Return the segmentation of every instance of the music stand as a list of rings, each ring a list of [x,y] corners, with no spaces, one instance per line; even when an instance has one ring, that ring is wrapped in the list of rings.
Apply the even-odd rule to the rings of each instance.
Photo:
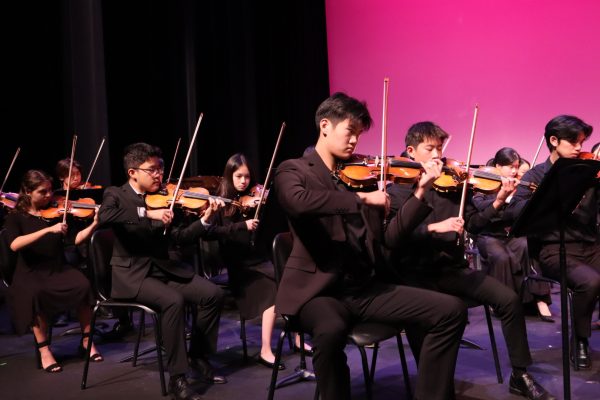
[[[587,189],[597,184],[597,176],[600,169],[600,161],[560,158],[553,165],[547,173],[529,201],[525,206],[511,228],[511,233],[515,236],[533,236],[554,231],[559,231],[559,253],[560,275],[561,321],[564,399],[570,400],[570,375],[567,303],[566,254],[564,233],[566,220],[578,205]]]

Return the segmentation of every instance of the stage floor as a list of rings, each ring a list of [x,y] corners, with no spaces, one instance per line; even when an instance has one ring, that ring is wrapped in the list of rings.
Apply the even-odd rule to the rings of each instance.
[[[131,364],[117,362],[132,351],[136,334],[130,334],[120,342],[96,342],[105,359],[102,363],[90,364],[87,390],[80,390],[83,362],[77,355],[78,336],[60,336],[67,328],[54,328],[53,352],[65,369],[61,374],[49,374],[35,368],[32,334],[19,337],[11,333],[5,305],[0,305],[0,398],[7,399],[157,399],[162,399],[155,353],[143,357],[135,369]],[[511,371],[499,321],[493,319],[505,384],[497,384],[483,308],[471,309],[465,337],[480,344],[485,350],[461,348],[457,364],[456,381],[457,399],[521,399],[508,393],[508,380]],[[219,352],[211,360],[230,381],[224,385],[205,385],[191,380],[206,399],[266,399],[271,370],[251,360],[243,364],[237,311],[228,307],[223,314],[220,327]],[[559,318],[559,297],[554,293],[551,307],[557,323],[544,323],[536,317],[527,317],[528,336],[534,363],[528,370],[549,390],[558,397],[562,398],[561,344]],[[378,359],[373,391],[375,399],[404,399],[405,394],[396,344],[393,339],[382,343]],[[572,399],[600,399],[600,331],[594,329],[591,341],[594,363],[591,371],[571,371]],[[347,352],[352,378],[353,398],[364,399],[365,395],[359,353],[355,347],[349,345]],[[276,400],[313,399],[315,382],[302,382],[276,390]],[[250,355],[255,356],[259,352],[260,336],[259,320],[247,322],[248,341]],[[280,377],[290,374],[300,358],[290,351],[286,344],[284,348],[284,362],[288,368],[280,373]],[[404,340],[413,387],[416,376],[416,367],[406,340]],[[141,350],[153,344],[152,325],[148,322]],[[105,320],[111,327],[113,320]]]

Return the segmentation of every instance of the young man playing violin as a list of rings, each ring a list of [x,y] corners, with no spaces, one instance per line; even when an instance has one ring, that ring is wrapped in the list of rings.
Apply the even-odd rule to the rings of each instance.
[[[404,326],[414,345],[413,351],[419,367],[414,399],[450,399],[454,397],[454,373],[459,341],[466,323],[466,307],[459,299],[431,291],[386,283],[377,276],[376,270],[385,263],[382,253],[384,214],[389,204],[388,196],[382,191],[352,192],[335,174],[337,164],[351,157],[361,134],[369,128],[372,121],[365,104],[342,93],[336,93],[322,103],[316,113],[316,124],[320,134],[314,151],[300,158],[285,161],[277,167],[274,189],[288,220],[293,239],[293,248],[287,261],[276,298],[275,306],[278,313],[295,317],[303,329],[313,335],[313,364],[322,399],[350,400],[350,376],[344,351],[348,333],[355,322],[372,321]],[[427,207],[416,195],[406,201],[405,207],[388,224],[388,235],[398,242],[420,222]],[[434,163],[425,163],[425,172],[417,185],[424,187],[440,174],[440,168]]]
[[[112,228],[115,238],[111,262],[112,268],[112,298],[132,299],[162,311],[161,325],[163,341],[167,356],[167,365],[170,375],[169,389],[176,399],[197,399],[202,398],[188,385],[185,375],[188,368],[188,358],[186,354],[183,310],[185,301],[199,306],[194,333],[190,344],[189,361],[192,367],[201,373],[200,378],[210,383],[226,383],[225,377],[215,375],[205,356],[216,350],[218,331],[223,295],[221,289],[169,259],[168,248],[170,241],[181,244],[192,243],[211,229],[209,222],[211,217],[224,203],[219,200],[209,199],[209,205],[202,218],[185,227],[172,226],[173,212],[168,209],[147,209],[144,200],[144,194],[159,191],[163,176],[163,167],[160,149],[145,143],[136,143],[125,148],[124,165],[128,180],[123,186],[106,188],[99,214],[100,225]]]
[[[571,362],[577,364],[579,368],[589,369],[592,363],[589,351],[588,339],[591,335],[591,320],[600,292],[600,245],[598,241],[598,184],[588,190],[575,210],[566,222],[565,237],[567,264],[567,284],[573,291],[573,309],[575,324],[575,349],[571,349]],[[560,115],[549,121],[545,128],[545,139],[550,152],[549,158],[543,163],[536,165],[523,176],[524,180],[539,184],[558,158],[578,158],[581,152],[583,142],[591,135],[593,128],[577,117],[565,115]],[[537,236],[536,241],[540,244],[539,261],[544,275],[554,279],[560,279],[559,256],[559,232],[555,231]],[[526,187],[519,187],[506,211],[511,216],[518,216],[520,212],[532,195],[532,190]]]
[[[464,254],[463,229],[475,234],[488,224],[491,218],[497,215],[498,209],[515,188],[516,180],[502,178],[502,184],[495,200],[485,209],[479,212],[467,201],[463,218],[458,217],[461,198],[460,192],[441,193],[430,186],[424,190],[419,186],[392,184],[388,190],[391,200],[391,209],[388,220],[394,217],[403,210],[411,199],[420,193],[429,215],[390,253],[391,267],[399,282],[415,286],[431,289],[492,306],[500,318],[513,370],[510,378],[509,391],[531,399],[554,399],[525,369],[531,362],[523,311],[517,294],[497,280],[483,272],[469,269]],[[410,127],[405,138],[406,152],[415,162],[442,164],[442,148],[448,134],[432,122],[420,122]],[[386,231],[386,240],[390,245],[394,239],[388,236]]]

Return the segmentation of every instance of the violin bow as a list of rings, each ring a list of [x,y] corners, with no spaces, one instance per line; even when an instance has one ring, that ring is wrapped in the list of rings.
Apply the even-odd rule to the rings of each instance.
[[[388,105],[389,83],[389,78],[385,76],[384,80],[383,95],[383,103],[382,116],[382,132],[381,155],[380,180],[379,182],[380,190],[386,193],[386,174],[385,172],[387,160],[387,115]]]
[[[535,165],[535,163],[540,152],[542,146],[545,140],[545,136],[543,134],[542,136],[536,151],[531,163],[531,167],[532,169]]]
[[[17,158],[20,153],[20,147],[18,147],[14,155],[10,165],[6,174],[4,178],[4,180],[1,187],[0,188],[0,194],[3,193],[3,189],[11,172],[12,169]]]
[[[86,188],[92,173],[94,169],[100,153],[102,149],[106,139],[106,137],[103,137],[98,149],[97,153],[91,167],[83,186],[84,190]]]
[[[463,185],[461,196],[461,199],[458,218],[462,218],[464,214],[464,210],[467,196],[468,180],[470,169],[471,158],[475,133],[477,122],[478,112],[479,106],[475,105],[473,121],[470,139],[468,152],[467,156],[465,173],[466,175],[466,179]]]
[[[442,155],[444,154],[448,145],[452,139],[452,135],[449,135],[447,140],[445,142],[442,147]]]
[[[266,193],[268,190],[268,185],[270,181],[273,167],[276,156],[278,152],[282,136],[284,132],[286,127],[286,123],[282,121],[282,123],[278,137],[275,146],[267,173],[260,198],[255,212],[254,219],[258,219],[263,201]]]
[[[180,137],[177,142],[175,151],[173,157],[172,163],[170,169],[167,180],[166,181],[167,185],[170,182],[172,174],[174,167],[175,162],[178,152],[180,146],[181,138],[182,137]]]
[[[259,219],[261,209],[265,196],[268,191],[268,185],[270,181],[273,167],[276,156],[278,152],[281,140],[286,127],[285,120],[281,125],[279,133],[272,156],[263,187],[258,204],[255,211],[254,220]],[[250,244],[254,247],[256,235],[256,229],[251,233]]]
[[[187,167],[191,152],[195,142],[199,128],[203,118],[203,113],[200,113],[200,115],[192,138],[190,142],[188,150],[181,172],[180,176],[177,183],[169,209],[172,212],[174,208],[177,197],[183,178],[184,173]],[[166,225],[164,230],[163,235],[165,235],[167,231],[167,227]]]
[[[77,136],[75,133],[73,136],[71,153],[69,167],[69,171],[67,183],[66,193],[64,203],[64,210],[62,224],[66,223],[67,212],[68,210],[68,205],[70,190],[71,181],[72,173],[72,168],[74,160],[75,151],[77,140]]]

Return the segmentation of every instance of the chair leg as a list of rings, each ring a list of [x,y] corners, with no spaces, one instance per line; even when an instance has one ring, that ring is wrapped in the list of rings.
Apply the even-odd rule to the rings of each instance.
[[[361,357],[363,372],[365,384],[366,394],[366,398],[369,400],[372,398],[372,392],[370,376],[369,367],[367,359],[366,352],[364,346],[357,346],[359,350]]]
[[[575,352],[576,346],[575,322],[574,316],[573,309],[573,294],[571,290],[567,290],[569,314],[570,318],[571,328],[571,338],[570,343],[571,349],[569,350]],[[575,371],[578,371],[579,369],[577,362],[573,362],[573,367]]]
[[[143,328],[145,325],[145,311],[141,311],[140,322],[140,328],[138,331],[138,335],[134,348],[133,358],[132,363],[133,368],[137,365],[137,361],[139,353],[139,346],[141,341],[142,333],[144,329]]]
[[[373,385],[374,382],[374,374],[375,372],[377,359],[379,347],[379,343],[374,343],[372,355],[372,358],[370,370],[370,380]]]
[[[157,356],[160,377],[161,389],[162,396],[166,396],[167,394],[165,379],[164,374],[164,369],[162,357],[162,349],[161,351],[162,338],[161,319],[160,315],[153,314],[153,316],[155,327],[155,337]]]
[[[398,347],[403,374],[404,381],[405,385],[405,389],[407,394],[407,399],[412,399],[412,392],[408,370],[408,368],[404,350],[402,338],[400,332],[395,338],[397,338]]]
[[[243,356],[243,362],[247,362],[248,358],[247,343],[246,333],[245,324],[245,320],[240,314],[240,338],[242,342]]]
[[[268,396],[268,400],[273,400],[274,396],[274,392],[276,387],[277,382],[278,370],[278,366],[281,361],[282,352],[283,344],[285,337],[287,333],[287,326],[280,334],[278,341],[276,350],[275,355],[274,365],[272,373],[271,382],[269,388]]]
[[[503,379],[500,365],[499,360],[495,337],[490,310],[488,305],[484,305],[484,307],[489,334],[493,355],[495,367],[496,368],[497,380],[499,384],[503,384]]]
[[[91,351],[91,345],[93,342],[93,337],[95,330],[95,326],[97,313],[99,309],[99,305],[97,303],[94,307],[90,324],[90,335],[88,341],[88,345],[85,354],[84,368],[83,373],[81,385],[81,390],[86,389],[88,372],[89,370],[89,366]]]

